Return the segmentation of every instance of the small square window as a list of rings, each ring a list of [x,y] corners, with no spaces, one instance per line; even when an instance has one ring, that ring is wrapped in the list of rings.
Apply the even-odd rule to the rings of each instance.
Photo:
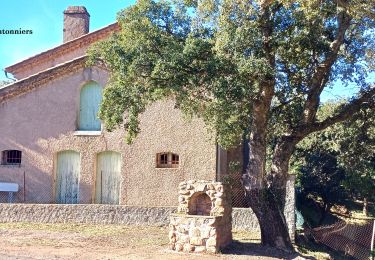
[[[19,165],[21,164],[22,152],[17,150],[4,150],[6,151],[2,151],[2,157],[1,164],[4,165]]]
[[[178,168],[179,162],[179,155],[177,154],[172,153],[168,152],[169,153],[158,153],[157,156],[156,160],[157,168]]]

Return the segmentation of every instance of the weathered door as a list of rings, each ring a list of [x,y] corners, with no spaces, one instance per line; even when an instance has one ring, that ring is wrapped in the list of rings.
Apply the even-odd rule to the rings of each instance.
[[[80,97],[80,111],[79,126],[79,130],[94,131],[101,131],[101,123],[97,116],[98,115],[99,107],[101,101],[102,95],[102,88],[95,82],[89,82],[82,87]]]
[[[63,151],[58,153],[57,158],[57,170],[56,174],[57,178],[56,187],[56,199],[57,203],[66,204],[74,204],[78,203],[79,189],[80,163],[80,153],[73,151]]]
[[[95,199],[96,203],[109,204],[119,204],[120,193],[121,179],[121,155],[116,152],[107,151],[98,154],[97,159],[96,187],[96,197]]]

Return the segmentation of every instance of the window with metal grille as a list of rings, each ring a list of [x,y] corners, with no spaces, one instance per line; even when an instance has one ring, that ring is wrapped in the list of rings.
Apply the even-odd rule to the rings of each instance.
[[[22,152],[18,150],[4,150],[6,151],[2,151],[2,157],[1,164],[4,165],[19,165],[21,164]]]
[[[157,168],[178,168],[179,162],[179,155],[177,154],[172,153],[168,152],[169,153],[158,153],[156,158]]]

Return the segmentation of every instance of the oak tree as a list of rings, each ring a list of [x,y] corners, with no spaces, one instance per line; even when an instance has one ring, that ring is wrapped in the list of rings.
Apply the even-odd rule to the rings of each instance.
[[[164,1],[138,0],[136,4],[121,11],[117,18],[122,30],[109,39],[97,44],[90,52],[90,64],[100,63],[108,69],[111,74],[100,109],[100,116],[109,131],[122,124],[126,127],[129,142],[140,132],[138,118],[151,102],[168,97],[174,97],[177,106],[186,114],[200,116],[215,134],[218,143],[225,147],[237,145],[244,135],[249,141],[249,162],[243,175],[243,182],[249,204],[255,213],[260,223],[262,243],[284,249],[293,250],[282,211],[290,159],[297,144],[308,135],[348,118],[365,103],[374,101],[375,88],[365,80],[373,62],[374,44],[374,0],[279,0],[244,1],[240,0],[178,0]],[[323,90],[339,80],[346,84],[354,84],[360,89],[353,99],[341,105],[325,118],[317,119],[316,114],[320,104],[320,96]],[[272,143],[272,152],[267,157],[267,146]]]

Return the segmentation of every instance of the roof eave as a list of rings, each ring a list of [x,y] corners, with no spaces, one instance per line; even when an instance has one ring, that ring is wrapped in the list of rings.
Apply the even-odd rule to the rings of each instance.
[[[119,30],[120,28],[117,22],[112,24],[111,24],[95,31],[89,33],[77,38],[47,50],[28,58],[21,61],[5,68],[4,70],[8,73],[12,73],[13,74],[21,70],[21,69],[29,64],[37,62],[39,60],[48,59],[50,53],[55,52],[62,51],[62,50],[71,48],[76,45],[81,45],[79,44],[90,37],[95,38],[96,35],[100,35],[102,33],[106,33],[107,31],[111,32],[115,32]]]

